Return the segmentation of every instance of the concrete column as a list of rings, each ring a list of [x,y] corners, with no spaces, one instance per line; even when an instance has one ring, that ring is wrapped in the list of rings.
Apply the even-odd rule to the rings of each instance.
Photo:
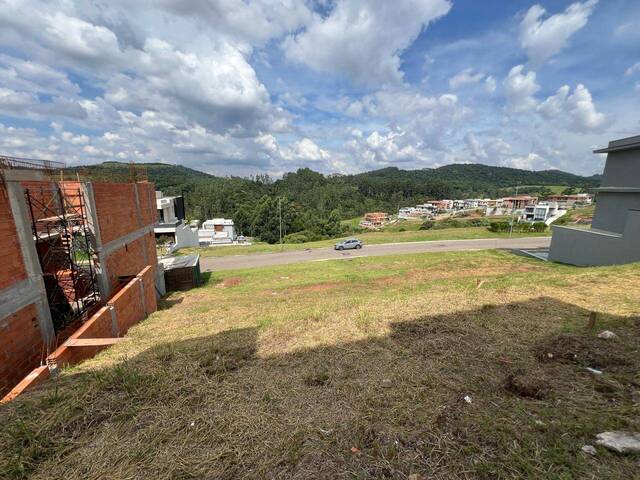
[[[141,301],[143,308],[145,319],[148,315],[148,312],[146,303],[145,292],[145,288],[144,283],[141,277],[139,276],[138,275],[138,280],[140,284]]]
[[[95,201],[93,187],[90,182],[84,182],[82,185],[83,194],[85,199],[85,203],[89,228],[93,235],[94,248],[98,257],[98,268],[96,273],[98,286],[101,297],[105,302],[109,297],[111,292],[107,267],[107,256],[103,249],[100,228]]]
[[[22,185],[16,181],[6,181],[6,188],[16,229],[25,268],[28,277],[30,294],[34,299],[38,317],[38,321],[44,344],[49,348],[54,345],[55,334],[44,283],[42,276],[42,271],[34,239],[31,218]]]
[[[113,337],[119,337],[119,328],[117,320],[117,314],[115,310],[114,306],[109,304],[107,306],[109,309],[111,317],[112,329],[112,333]]]

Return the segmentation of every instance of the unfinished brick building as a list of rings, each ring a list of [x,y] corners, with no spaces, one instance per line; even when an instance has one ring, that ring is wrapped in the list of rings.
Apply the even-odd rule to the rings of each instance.
[[[156,308],[155,275],[157,261],[153,228],[156,221],[155,189],[153,184],[133,180],[128,183],[89,182],[53,180],[63,165],[0,156],[0,396],[6,393],[35,368],[46,365],[57,354],[61,360],[85,358],[107,342],[95,337],[118,337],[131,326]],[[60,352],[61,344],[70,337],[74,340],[64,352]],[[94,346],[81,343],[77,337],[93,338]]]

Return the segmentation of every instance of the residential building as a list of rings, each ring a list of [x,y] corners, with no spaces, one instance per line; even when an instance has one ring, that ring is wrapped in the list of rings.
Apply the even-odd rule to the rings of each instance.
[[[182,196],[164,196],[162,191],[155,191],[156,203],[158,214],[158,224],[165,226],[175,225],[185,219],[185,214],[184,201]]]
[[[198,231],[199,244],[205,246],[219,244],[228,244],[233,243],[236,239],[236,233],[233,220],[222,218],[216,218],[204,221],[202,227]]]
[[[107,320],[104,337],[119,336],[133,323],[155,309],[155,277],[157,261],[153,229],[157,219],[153,184],[146,182],[117,183],[103,182],[59,181],[64,164],[48,161],[27,160],[0,156],[0,319],[0,395],[5,394],[35,368],[48,375],[47,365],[66,364],[68,358],[81,358],[90,353],[86,347],[76,346],[64,351],[60,345],[100,312]],[[127,296],[127,301],[116,300]]]
[[[514,209],[524,209],[528,205],[534,205],[538,203],[538,197],[526,195],[519,195],[521,196],[505,197],[499,200],[503,208]]]
[[[557,202],[541,202],[534,205],[527,205],[521,218],[523,221],[535,223],[536,222],[542,222],[549,224],[556,220],[566,212],[566,210],[561,208]]]
[[[575,204],[591,205],[593,200],[592,196],[587,193],[578,193],[580,194],[564,195],[552,195],[547,197],[548,200],[557,202],[563,205],[572,206]]]
[[[389,221],[389,214],[382,212],[371,212],[364,215],[363,226],[367,226],[367,224],[374,227],[378,227]]]
[[[414,207],[404,207],[399,209],[398,216],[399,219],[405,219],[418,218],[421,216],[420,215]]]
[[[438,213],[438,207],[432,202],[425,202],[427,203],[416,205],[415,209],[417,213],[421,216],[433,216]]]
[[[549,255],[549,260],[582,266],[620,264],[640,261],[640,135],[608,142],[608,147],[593,152],[607,154],[601,186],[597,190],[597,201],[591,229],[584,229],[562,226],[554,226]]]
[[[155,192],[158,217],[158,223],[154,229],[156,239],[164,237],[170,238],[169,253],[180,248],[189,247],[195,247],[199,246],[198,228],[190,225],[186,225],[184,221],[185,215],[184,201],[182,196],[164,196],[160,190]]]

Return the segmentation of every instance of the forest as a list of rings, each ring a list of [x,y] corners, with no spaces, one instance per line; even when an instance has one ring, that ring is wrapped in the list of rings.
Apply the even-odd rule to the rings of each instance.
[[[584,177],[556,170],[532,171],[476,164],[454,164],[433,169],[403,170],[393,167],[352,175],[331,174],[325,175],[304,167],[277,179],[263,173],[250,177],[219,177],[182,166],[160,163],[135,164],[135,169],[128,163],[107,162],[100,164],[69,168],[68,174],[96,180],[126,180],[136,171],[146,172],[146,177],[167,195],[184,195],[187,218],[203,220],[215,217],[233,218],[239,233],[271,243],[279,240],[281,215],[283,235],[286,241],[301,242],[337,236],[344,230],[341,221],[372,211],[396,212],[398,208],[437,199],[452,198],[491,198],[512,195],[517,185],[520,193],[531,193],[543,196],[551,193],[550,186],[563,186],[572,191],[587,191],[599,185],[600,175]]]

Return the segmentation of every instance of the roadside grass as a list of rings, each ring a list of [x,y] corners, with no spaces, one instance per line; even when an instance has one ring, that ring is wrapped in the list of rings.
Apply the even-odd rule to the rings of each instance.
[[[500,238],[507,238],[510,234],[502,232],[491,232],[485,227],[467,227],[420,231],[412,221],[405,231],[399,231],[401,227],[389,228],[383,231],[369,232],[333,239],[297,244],[270,244],[258,242],[245,246],[223,246],[200,248],[187,248],[181,249],[175,254],[180,255],[192,253],[198,253],[203,257],[214,257],[261,253],[272,253],[286,251],[295,251],[318,248],[329,248],[342,239],[354,237],[361,239],[366,245],[420,241],[458,240],[469,239]],[[548,236],[549,232],[514,233],[512,237],[517,238],[529,236]]]
[[[640,342],[640,264],[597,268],[580,268],[540,262],[499,250],[359,258],[205,274],[206,284],[192,291],[170,294],[152,316],[129,331],[128,338],[81,365],[64,371],[57,380],[0,408],[0,471],[8,478],[392,478],[407,479],[412,473],[431,479],[472,478],[582,478],[615,479],[637,477],[637,457],[616,455],[598,447],[595,458],[579,450],[603,430],[640,430],[640,382],[637,371]],[[590,312],[598,311],[597,329],[589,331],[585,326]],[[606,328],[619,336],[605,341],[595,335]],[[605,373],[593,376],[585,367],[598,368]]]

